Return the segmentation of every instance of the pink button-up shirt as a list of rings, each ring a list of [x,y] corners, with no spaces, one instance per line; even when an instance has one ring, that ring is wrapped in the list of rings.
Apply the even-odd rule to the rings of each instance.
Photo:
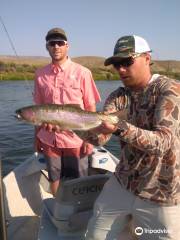
[[[90,106],[96,104],[96,102],[100,101],[100,96],[93,79],[90,70],[78,64],[73,62],[68,58],[68,60],[60,66],[56,66],[52,64],[50,64],[36,71],[35,79],[34,98],[34,102],[37,104],[45,104],[49,103],[60,104],[78,104],[82,109],[86,109]],[[82,141],[76,134],[69,132],[65,132],[61,133],[53,132],[46,131],[45,129],[40,129],[37,136],[41,141],[51,146],[55,146],[61,148],[74,148],[82,146]]]

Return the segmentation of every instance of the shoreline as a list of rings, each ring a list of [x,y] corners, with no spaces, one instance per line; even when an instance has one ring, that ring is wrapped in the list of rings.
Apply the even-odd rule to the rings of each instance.
[[[0,75],[0,82],[7,81],[24,81],[28,80],[33,81],[34,79],[34,73],[24,72],[2,72],[1,70]],[[120,75],[107,72],[109,73],[102,73],[104,74],[98,73],[93,73],[93,71],[92,70],[93,79],[96,81],[105,81],[103,80],[109,81],[120,80],[119,76]],[[156,71],[152,71],[152,73],[158,73],[158,74],[167,76],[175,79],[180,80],[180,72],[172,72]]]
[[[7,56],[0,56],[0,81],[13,80],[34,80],[34,75],[36,70],[46,65],[50,62],[48,58],[42,57],[19,57],[19,58]],[[119,80],[119,76],[115,69],[111,66],[104,67],[104,58],[100,57],[84,56],[86,57],[82,57],[72,58],[73,61],[82,65],[86,67],[91,70],[94,80]],[[151,66],[152,73],[158,73],[173,78],[180,80],[180,61],[166,60],[165,62],[164,60],[160,61],[152,60],[152,68]]]

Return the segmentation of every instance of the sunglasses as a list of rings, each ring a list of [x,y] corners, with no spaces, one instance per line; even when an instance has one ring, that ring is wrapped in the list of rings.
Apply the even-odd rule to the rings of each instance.
[[[58,47],[65,46],[67,42],[63,40],[58,40],[60,41],[50,41],[48,42],[48,46],[55,47],[55,45],[56,45],[60,46]]]
[[[136,54],[130,57],[126,58],[123,59],[117,62],[116,62],[113,64],[114,68],[119,69],[121,67],[129,67],[134,64],[135,58],[136,58],[143,54],[143,53],[139,54]]]
[[[134,62],[134,58],[132,57],[128,57],[130,58],[126,58],[113,64],[114,68],[119,69],[121,67],[130,67]]]

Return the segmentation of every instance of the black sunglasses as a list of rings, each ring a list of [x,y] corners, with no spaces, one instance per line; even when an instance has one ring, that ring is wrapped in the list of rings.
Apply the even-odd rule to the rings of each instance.
[[[67,42],[63,40],[58,40],[60,41],[49,41],[48,44],[49,46],[54,47],[56,45],[60,46],[58,47],[66,45]]]
[[[121,67],[130,67],[134,62],[134,58],[133,57],[129,57],[124,59],[123,59],[120,61],[113,63],[114,68],[119,69]]]

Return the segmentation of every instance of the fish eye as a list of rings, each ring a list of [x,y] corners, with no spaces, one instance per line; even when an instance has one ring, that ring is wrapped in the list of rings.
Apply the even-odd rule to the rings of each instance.
[[[22,119],[21,115],[17,113],[16,113],[15,117],[18,119]]]

